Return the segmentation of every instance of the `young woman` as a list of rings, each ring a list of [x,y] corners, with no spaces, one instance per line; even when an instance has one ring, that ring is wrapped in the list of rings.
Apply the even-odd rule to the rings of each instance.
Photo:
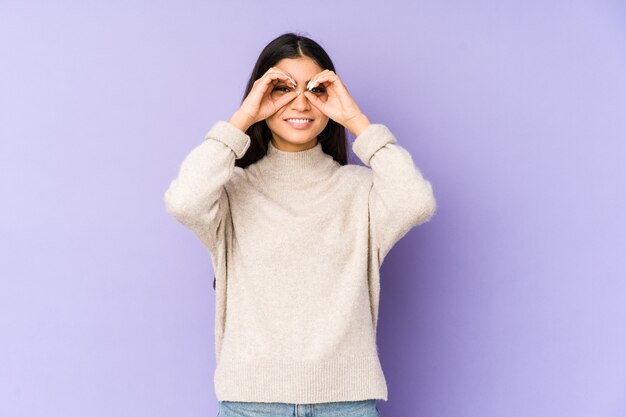
[[[201,143],[186,157],[164,196],[167,211],[194,232],[210,252],[215,273],[216,304],[215,335],[216,368],[214,378],[220,417],[249,416],[332,416],[374,417],[379,415],[375,399],[387,400],[387,386],[378,356],[376,340],[379,294],[379,268],[391,247],[413,227],[432,218],[437,207],[430,183],[424,178],[410,156],[384,124],[371,123],[352,98],[323,47],[307,37],[288,32],[271,41],[260,54],[249,81],[242,102],[229,121],[219,120],[212,126]],[[347,163],[346,128],[355,136],[351,149],[366,166]]]

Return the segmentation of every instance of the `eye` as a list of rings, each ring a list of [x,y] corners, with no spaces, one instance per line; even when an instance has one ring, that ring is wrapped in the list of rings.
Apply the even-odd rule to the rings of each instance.
[[[275,86],[272,91],[284,92],[288,92],[292,89],[290,87],[284,86]]]
[[[325,88],[321,87],[316,87],[312,89],[312,92],[316,94],[324,94],[326,92]]]

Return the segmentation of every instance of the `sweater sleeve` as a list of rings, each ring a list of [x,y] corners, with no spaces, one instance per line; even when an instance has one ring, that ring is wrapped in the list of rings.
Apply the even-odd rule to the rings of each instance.
[[[430,182],[424,178],[419,169],[415,166],[410,153],[398,144],[396,138],[385,125],[372,123],[353,141],[352,148],[354,152],[372,171],[372,184],[368,199],[370,218],[370,225],[374,247],[374,252],[378,257],[379,266],[397,241],[405,235],[414,227],[429,220],[435,214],[436,202]]]
[[[205,245],[212,251],[221,242],[225,233],[219,229],[224,222],[225,217],[230,214],[229,206],[224,186],[233,174],[235,166],[235,160],[241,158],[250,146],[250,137],[238,128],[226,121],[218,120],[206,134],[204,140],[186,156],[181,165],[177,176],[170,184],[164,195],[164,199],[166,211],[184,225],[190,228]]]

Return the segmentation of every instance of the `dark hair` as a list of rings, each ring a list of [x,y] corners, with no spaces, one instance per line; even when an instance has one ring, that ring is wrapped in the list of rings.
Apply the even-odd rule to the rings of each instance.
[[[310,38],[289,32],[279,36],[266,45],[260,54],[254,67],[242,98],[242,102],[246,99],[253,86],[254,82],[284,58],[293,58],[308,57],[315,61],[321,68],[331,70],[335,73],[335,68],[329,56],[319,44]],[[341,165],[347,165],[346,133],[345,127],[329,118],[327,125],[318,136],[318,140],[321,144],[324,152],[330,155]],[[266,121],[262,120],[249,127],[245,133],[251,137],[251,144],[244,156],[235,161],[235,165],[244,168],[266,156],[268,145],[271,138],[271,133]]]

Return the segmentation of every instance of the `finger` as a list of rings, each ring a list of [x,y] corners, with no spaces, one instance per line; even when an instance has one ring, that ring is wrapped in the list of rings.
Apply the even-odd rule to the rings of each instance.
[[[275,71],[280,72],[290,77],[291,77],[291,73],[290,75],[288,72],[277,67],[273,66],[268,69],[268,71]]]
[[[268,86],[276,80],[281,79],[285,81],[292,81],[289,77],[281,72],[273,71],[267,71],[262,77],[255,81],[255,85],[261,84],[264,91],[266,91]]]
[[[277,72],[273,71],[265,74],[264,77],[271,82],[277,79],[281,79],[290,82],[295,86],[295,82],[292,78],[285,74],[281,72]]]
[[[290,74],[276,67],[272,67],[267,71],[270,72],[277,72],[283,74],[288,77],[288,79],[292,82],[295,87],[297,83],[296,82]]]
[[[286,71],[281,70],[276,67],[271,67],[274,69],[283,73],[288,76],[292,83],[293,83],[294,87],[298,84],[297,83],[290,73],[289,73]]]
[[[307,89],[311,89],[314,88],[320,84],[327,82],[330,82],[337,83],[337,85],[341,84],[341,83],[338,76],[334,74],[326,74],[311,80],[307,86]]]
[[[322,101],[319,97],[313,93],[307,90],[303,93],[305,96],[311,103],[313,105],[319,110],[323,113],[326,114],[325,110],[326,108],[326,103]]]
[[[311,78],[311,80],[307,85],[307,90],[311,85],[312,83],[322,77],[333,74],[334,76],[334,72],[330,70],[327,69],[315,74],[315,76]]]
[[[311,80],[313,80],[317,79],[317,78],[328,74],[329,73],[334,73],[331,70],[327,69],[324,70],[314,75]]]
[[[274,103],[275,107],[278,109],[282,107],[287,104],[298,96],[299,95],[295,92],[289,92],[282,96],[277,100]]]
[[[285,75],[281,73],[274,72],[270,73],[267,73],[257,81],[261,83],[258,87],[258,94],[261,96],[266,96],[271,94],[271,88],[272,84],[277,84],[273,82],[276,80],[282,80],[288,82],[289,78]]]
[[[337,75],[327,75],[329,76],[322,77],[314,81],[308,90],[311,90],[318,86],[318,85],[328,83],[332,83],[332,86],[336,88],[337,90],[342,92],[345,94],[349,94],[348,90]]]

